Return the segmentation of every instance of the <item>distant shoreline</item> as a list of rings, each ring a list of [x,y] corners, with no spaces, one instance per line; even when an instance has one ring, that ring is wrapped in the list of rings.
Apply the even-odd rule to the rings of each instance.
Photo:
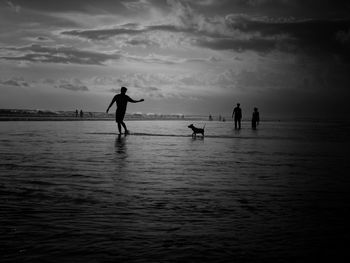
[[[0,122],[3,121],[115,121],[114,117],[107,117],[103,118],[99,117],[82,117],[84,118],[76,117],[71,117],[59,116],[55,117],[49,116],[0,116]],[[185,118],[163,117],[162,118],[158,117],[133,117],[131,118],[127,117],[126,116],[125,121],[139,121],[146,120],[144,121],[151,120],[202,120],[202,118],[198,117]]]
[[[115,119],[115,115],[112,113],[98,112],[84,111],[80,117],[80,112],[76,113],[76,111],[63,111],[43,110],[21,109],[0,109],[0,121],[112,121]],[[180,119],[184,120],[185,116],[182,114],[152,114],[132,113],[134,114],[127,113],[125,117],[125,121],[136,120],[175,120]],[[186,119],[201,119],[204,117],[196,116],[186,116]]]
[[[21,121],[114,121],[115,117],[114,113],[96,112],[84,112],[83,117],[77,116],[75,111],[61,111],[41,110],[19,109],[0,109],[0,122]],[[140,113],[126,113],[125,121],[129,121],[168,120],[200,121],[205,122],[215,121],[228,122],[232,122],[231,116],[219,115],[213,115],[212,120],[208,120],[208,116],[200,115],[169,114],[162,114],[150,113],[146,114]],[[321,122],[334,123],[348,123],[348,121],[343,119],[334,119],[311,117],[287,117],[281,118],[267,116],[260,121],[265,122],[289,122],[289,121],[317,123]],[[249,115],[241,121],[246,122],[251,121]]]

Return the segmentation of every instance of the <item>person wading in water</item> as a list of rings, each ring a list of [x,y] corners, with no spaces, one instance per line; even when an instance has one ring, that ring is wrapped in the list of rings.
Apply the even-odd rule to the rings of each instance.
[[[112,100],[106,111],[107,114],[109,110],[112,105],[113,105],[115,101],[117,106],[115,117],[118,126],[119,134],[121,134],[121,126],[123,126],[125,133],[126,134],[130,133],[129,132],[123,120],[126,112],[127,104],[128,102],[135,103],[141,102],[145,100],[144,99],[138,100],[134,100],[127,95],[126,94],[127,88],[125,87],[121,87],[121,91],[120,94],[115,95]]]
[[[241,129],[242,109],[241,111],[240,104],[241,103],[237,103],[237,105],[234,109],[232,114],[232,118],[234,117],[235,130],[236,128]]]

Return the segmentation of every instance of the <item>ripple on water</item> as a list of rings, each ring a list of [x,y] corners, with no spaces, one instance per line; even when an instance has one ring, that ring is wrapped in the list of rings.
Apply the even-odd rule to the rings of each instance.
[[[180,261],[207,262],[266,262],[291,261],[298,262],[318,258],[329,259],[342,254],[349,235],[348,226],[350,210],[349,179],[345,174],[349,165],[339,140],[324,144],[324,131],[313,130],[314,139],[306,140],[310,134],[300,125],[296,128],[287,124],[265,123],[254,133],[245,127],[237,134],[229,123],[209,122],[206,127],[208,134],[204,139],[192,139],[185,121],[161,122],[161,134],[154,122],[136,122],[127,123],[135,135],[118,137],[115,133],[115,124],[110,122],[48,123],[9,123],[0,127],[1,150],[0,155],[0,196],[1,210],[0,223],[3,227],[0,244],[6,253],[2,258],[4,262],[99,262],[103,261],[152,262]]]

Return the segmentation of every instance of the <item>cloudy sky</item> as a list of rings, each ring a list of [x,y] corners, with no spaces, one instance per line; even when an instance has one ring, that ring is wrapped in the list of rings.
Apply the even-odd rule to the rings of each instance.
[[[310,0],[124,0],[59,0],[0,0],[0,108],[16,108],[66,110],[83,109],[89,111],[105,111],[113,95],[123,86],[128,87],[128,94],[135,99],[144,98],[145,102],[129,106],[128,112],[180,113],[189,114],[230,114],[235,103],[240,102],[245,114],[249,116],[256,105],[264,116],[334,116],[346,112],[350,90],[350,1]]]

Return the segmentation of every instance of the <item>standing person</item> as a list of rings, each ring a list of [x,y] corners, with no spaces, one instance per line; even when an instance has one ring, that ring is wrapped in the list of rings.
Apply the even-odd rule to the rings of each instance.
[[[242,111],[240,107],[240,103],[237,103],[237,106],[233,109],[232,118],[234,117],[235,128],[236,130],[238,125],[238,129],[241,129],[241,123],[242,115]]]
[[[80,110],[80,118],[83,118],[83,112],[84,111]]]
[[[106,111],[107,114],[109,110],[112,105],[113,105],[115,101],[117,106],[115,118],[118,126],[119,134],[121,134],[121,126],[123,126],[125,133],[125,134],[129,134],[126,126],[123,120],[126,112],[127,104],[128,102],[135,103],[141,102],[145,100],[144,99],[138,100],[135,101],[125,94],[127,90],[127,88],[125,87],[121,87],[121,91],[120,94],[115,95],[112,100]]]
[[[259,124],[260,119],[258,110],[255,106],[252,116],[252,128],[255,129],[256,129],[256,128]]]
[[[78,116],[78,109],[76,109],[75,114],[76,119]]]

